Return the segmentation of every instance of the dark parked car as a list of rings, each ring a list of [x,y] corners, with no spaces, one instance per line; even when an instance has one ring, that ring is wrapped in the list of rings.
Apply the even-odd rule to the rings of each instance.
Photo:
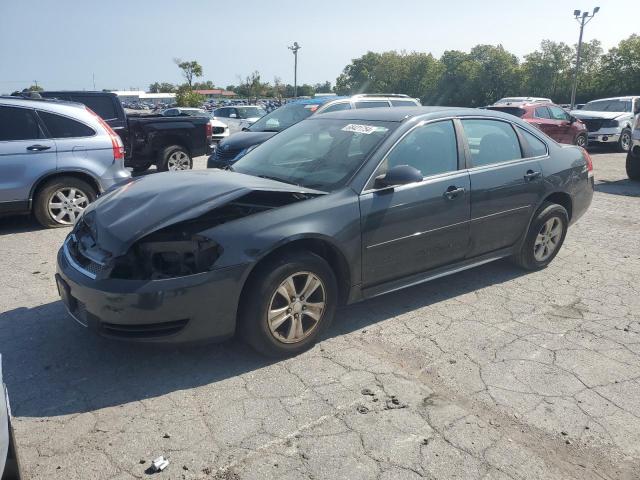
[[[125,166],[132,167],[134,171],[139,172],[146,170],[155,163],[160,171],[192,169],[192,158],[210,153],[212,129],[208,118],[188,116],[166,118],[160,114],[134,115],[127,116],[116,94],[109,92],[46,91],[40,93],[42,97],[83,103],[103,118],[108,125],[121,137],[125,147]]]
[[[339,96],[323,96],[292,101],[264,116],[251,125],[225,139],[221,141],[215,151],[209,158],[207,164],[207,168],[225,168],[231,165],[252,149],[277,133],[313,115],[351,109],[391,107],[413,107],[420,106],[418,101],[405,95],[395,94],[362,94],[349,97]]]
[[[215,170],[146,176],[104,196],[88,208],[58,253],[58,290],[70,313],[80,323],[108,337],[146,341],[180,342],[226,338],[237,332],[258,350],[270,355],[291,355],[308,348],[329,325],[339,304],[362,300],[509,256],[524,269],[535,270],[547,266],[559,251],[569,226],[587,210],[593,195],[592,163],[585,149],[559,145],[521,119],[498,112],[458,108],[356,109],[314,116],[283,131],[244,156],[230,171]]]
[[[586,126],[579,120],[572,116],[559,106],[552,103],[541,101],[535,102],[520,102],[496,104],[486,108],[496,111],[500,111],[514,115],[535,126],[559,143],[571,144],[583,147],[586,147],[588,143],[588,131]]]
[[[11,420],[11,412],[7,390],[2,378],[2,357],[0,354],[0,478],[3,480],[19,480],[20,476],[14,436]]]

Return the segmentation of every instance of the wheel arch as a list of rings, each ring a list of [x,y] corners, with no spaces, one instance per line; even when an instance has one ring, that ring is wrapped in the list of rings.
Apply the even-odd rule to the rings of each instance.
[[[95,190],[97,195],[102,192],[99,181],[91,174],[82,170],[56,170],[40,177],[32,186],[29,197],[30,209],[33,207],[33,202],[43,185],[47,182],[53,179],[63,177],[74,177],[90,184]]]
[[[325,237],[320,235],[304,235],[289,238],[275,246],[263,255],[260,258],[252,267],[245,277],[239,299],[241,304],[246,293],[245,290],[250,281],[260,270],[266,263],[275,258],[288,252],[299,250],[309,251],[323,258],[329,265],[336,276],[338,286],[339,298],[339,304],[344,304],[347,300],[351,285],[353,275],[345,254],[332,241]]]
[[[567,212],[570,221],[571,221],[573,212],[573,202],[570,195],[568,193],[560,191],[556,191],[547,195],[543,200],[540,205],[542,205],[546,202],[554,203],[563,206]]]

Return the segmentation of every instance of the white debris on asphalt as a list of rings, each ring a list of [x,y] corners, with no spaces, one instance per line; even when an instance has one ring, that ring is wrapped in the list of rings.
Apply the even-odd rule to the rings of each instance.
[[[158,472],[162,471],[169,465],[169,461],[162,456],[161,456],[152,461],[152,468],[154,472]]]

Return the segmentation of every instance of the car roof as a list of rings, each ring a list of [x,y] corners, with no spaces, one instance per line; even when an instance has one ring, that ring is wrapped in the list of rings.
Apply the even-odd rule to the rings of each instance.
[[[560,106],[551,102],[546,100],[544,101],[526,101],[514,102],[496,103],[489,106],[486,108],[517,108],[530,107],[553,106]]]
[[[607,98],[595,99],[588,102],[589,103],[599,101],[621,100],[629,100],[640,97],[640,95],[630,95],[628,96],[611,97]]]
[[[43,105],[50,106],[54,105],[75,107],[78,108],[85,108],[84,104],[77,102],[47,98],[27,98],[19,96],[0,96],[0,102],[6,105],[27,106],[33,108],[42,108]]]
[[[309,120],[331,119],[332,118],[344,120],[401,122],[411,118],[422,116],[432,119],[453,116],[469,116],[473,115],[492,116],[498,118],[507,118],[512,120],[512,116],[501,112],[471,108],[444,106],[426,106],[421,107],[396,107],[392,108],[388,107],[355,109],[326,113],[309,117]]]
[[[326,96],[322,97],[318,97],[306,99],[300,99],[289,102],[286,104],[292,104],[313,105],[322,105],[329,102],[337,100],[347,99],[351,97],[345,96]]]

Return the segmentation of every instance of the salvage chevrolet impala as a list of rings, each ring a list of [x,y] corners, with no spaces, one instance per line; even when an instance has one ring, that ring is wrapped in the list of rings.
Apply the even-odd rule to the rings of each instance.
[[[256,349],[272,356],[293,355],[311,346],[332,322],[337,305],[355,302],[509,256],[524,269],[535,270],[547,266],[559,252],[569,226],[587,210],[593,195],[592,162],[584,148],[558,144],[516,117],[499,112],[443,107],[351,110],[314,116],[285,130],[248,153],[230,169],[148,175],[104,195],[87,208],[58,253],[57,289],[75,320],[107,337],[144,341],[181,342],[227,338],[237,333]]]

